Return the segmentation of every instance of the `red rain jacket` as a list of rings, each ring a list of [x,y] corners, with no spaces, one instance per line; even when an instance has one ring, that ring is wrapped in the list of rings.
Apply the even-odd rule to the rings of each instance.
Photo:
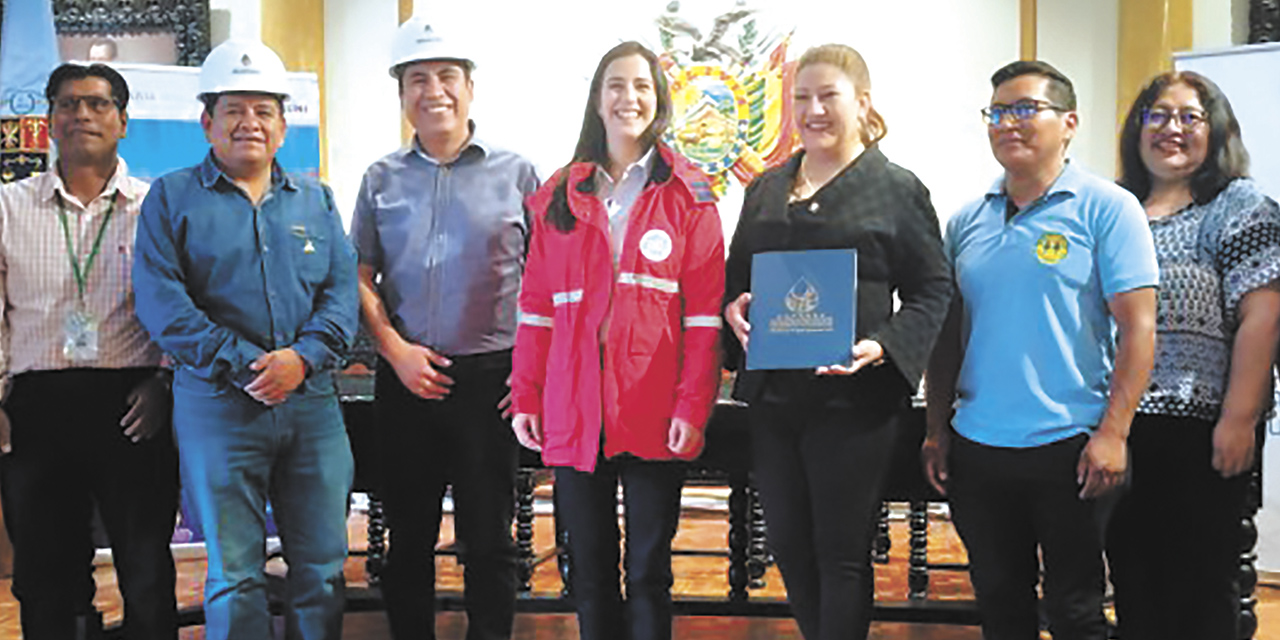
[[[567,234],[550,225],[545,215],[557,183],[566,176],[564,169],[525,201],[533,217],[533,229],[521,294],[512,383],[515,412],[540,415],[544,435],[542,456],[545,464],[593,471],[599,452],[609,457],[624,453],[657,460],[676,457],[666,446],[671,419],[678,417],[704,429],[718,391],[720,310],[724,284],[723,236],[719,216],[706,177],[682,157],[659,144],[648,183],[631,208],[616,274],[609,241],[607,209],[594,192],[594,165],[579,162],[567,168],[566,195],[577,225]],[[601,341],[600,328],[611,308],[607,336]]]

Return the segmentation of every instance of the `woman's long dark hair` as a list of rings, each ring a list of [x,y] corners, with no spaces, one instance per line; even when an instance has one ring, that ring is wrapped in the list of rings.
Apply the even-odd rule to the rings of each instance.
[[[1141,201],[1145,201],[1150,193],[1152,184],[1150,172],[1143,161],[1140,152],[1143,112],[1152,106],[1167,87],[1179,83],[1188,85],[1195,90],[1206,113],[1209,130],[1207,155],[1203,163],[1191,176],[1190,185],[1193,200],[1198,204],[1204,204],[1215,198],[1231,181],[1248,175],[1249,157],[1242,140],[1239,123],[1227,98],[1215,83],[1204,76],[1192,71],[1165,72],[1153,78],[1136,99],[1125,120],[1120,140],[1121,173],[1118,183],[1130,191]]]
[[[619,44],[608,51],[600,60],[592,80],[580,134],[571,163],[586,162],[609,167],[610,161],[605,126],[599,114],[600,96],[606,70],[614,60],[638,54],[647,62],[653,79],[656,102],[654,119],[640,137],[641,147],[647,149],[657,142],[668,127],[672,111],[672,103],[665,74],[657,56],[638,42],[628,41]],[[575,219],[569,208],[567,196],[567,184],[568,172],[566,167],[557,182],[546,214],[548,222],[558,230],[567,233],[574,229]]]

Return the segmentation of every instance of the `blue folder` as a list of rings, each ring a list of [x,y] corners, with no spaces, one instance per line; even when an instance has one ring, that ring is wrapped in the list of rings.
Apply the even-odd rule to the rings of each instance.
[[[850,363],[855,334],[856,317],[857,255],[854,249],[759,253],[753,256],[751,285],[752,299],[748,313],[751,329],[746,363],[749,370],[791,369],[811,369],[819,366]]]

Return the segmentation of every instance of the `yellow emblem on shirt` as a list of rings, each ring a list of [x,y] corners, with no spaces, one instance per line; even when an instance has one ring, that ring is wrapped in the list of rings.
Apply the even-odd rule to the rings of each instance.
[[[1040,262],[1047,265],[1051,265],[1056,264],[1064,259],[1068,254],[1069,243],[1065,237],[1059,233],[1047,232],[1042,235],[1037,242],[1036,247],[1036,255]]]

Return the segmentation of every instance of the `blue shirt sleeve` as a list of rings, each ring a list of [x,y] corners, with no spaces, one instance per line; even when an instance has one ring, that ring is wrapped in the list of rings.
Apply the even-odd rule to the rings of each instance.
[[[229,328],[216,324],[196,305],[186,287],[183,263],[176,249],[172,210],[168,201],[165,180],[158,180],[151,188],[142,205],[136,233],[134,262],[132,275],[136,302],[136,314],[156,344],[181,365],[195,369],[199,376],[210,379],[222,377],[242,388],[255,377],[248,366],[266,351]]]
[[[358,323],[358,300],[356,256],[343,231],[341,219],[335,207],[331,190],[326,184],[323,188],[326,217],[330,227],[328,236],[334,239],[330,244],[331,252],[328,274],[315,293],[313,313],[302,326],[292,347],[307,364],[308,375],[318,371],[340,366],[342,357],[354,339]]]
[[[380,272],[383,265],[381,245],[378,235],[376,215],[376,204],[374,198],[374,187],[370,184],[373,172],[371,168],[363,177],[354,208],[351,225],[350,236],[360,263],[374,266]]]
[[[1124,192],[1121,197],[1112,199],[1098,211],[1093,231],[1096,245],[1095,253],[1103,294],[1110,301],[1116,294],[1140,288],[1158,286],[1159,270],[1153,239],[1145,212],[1140,204],[1129,192]]]

